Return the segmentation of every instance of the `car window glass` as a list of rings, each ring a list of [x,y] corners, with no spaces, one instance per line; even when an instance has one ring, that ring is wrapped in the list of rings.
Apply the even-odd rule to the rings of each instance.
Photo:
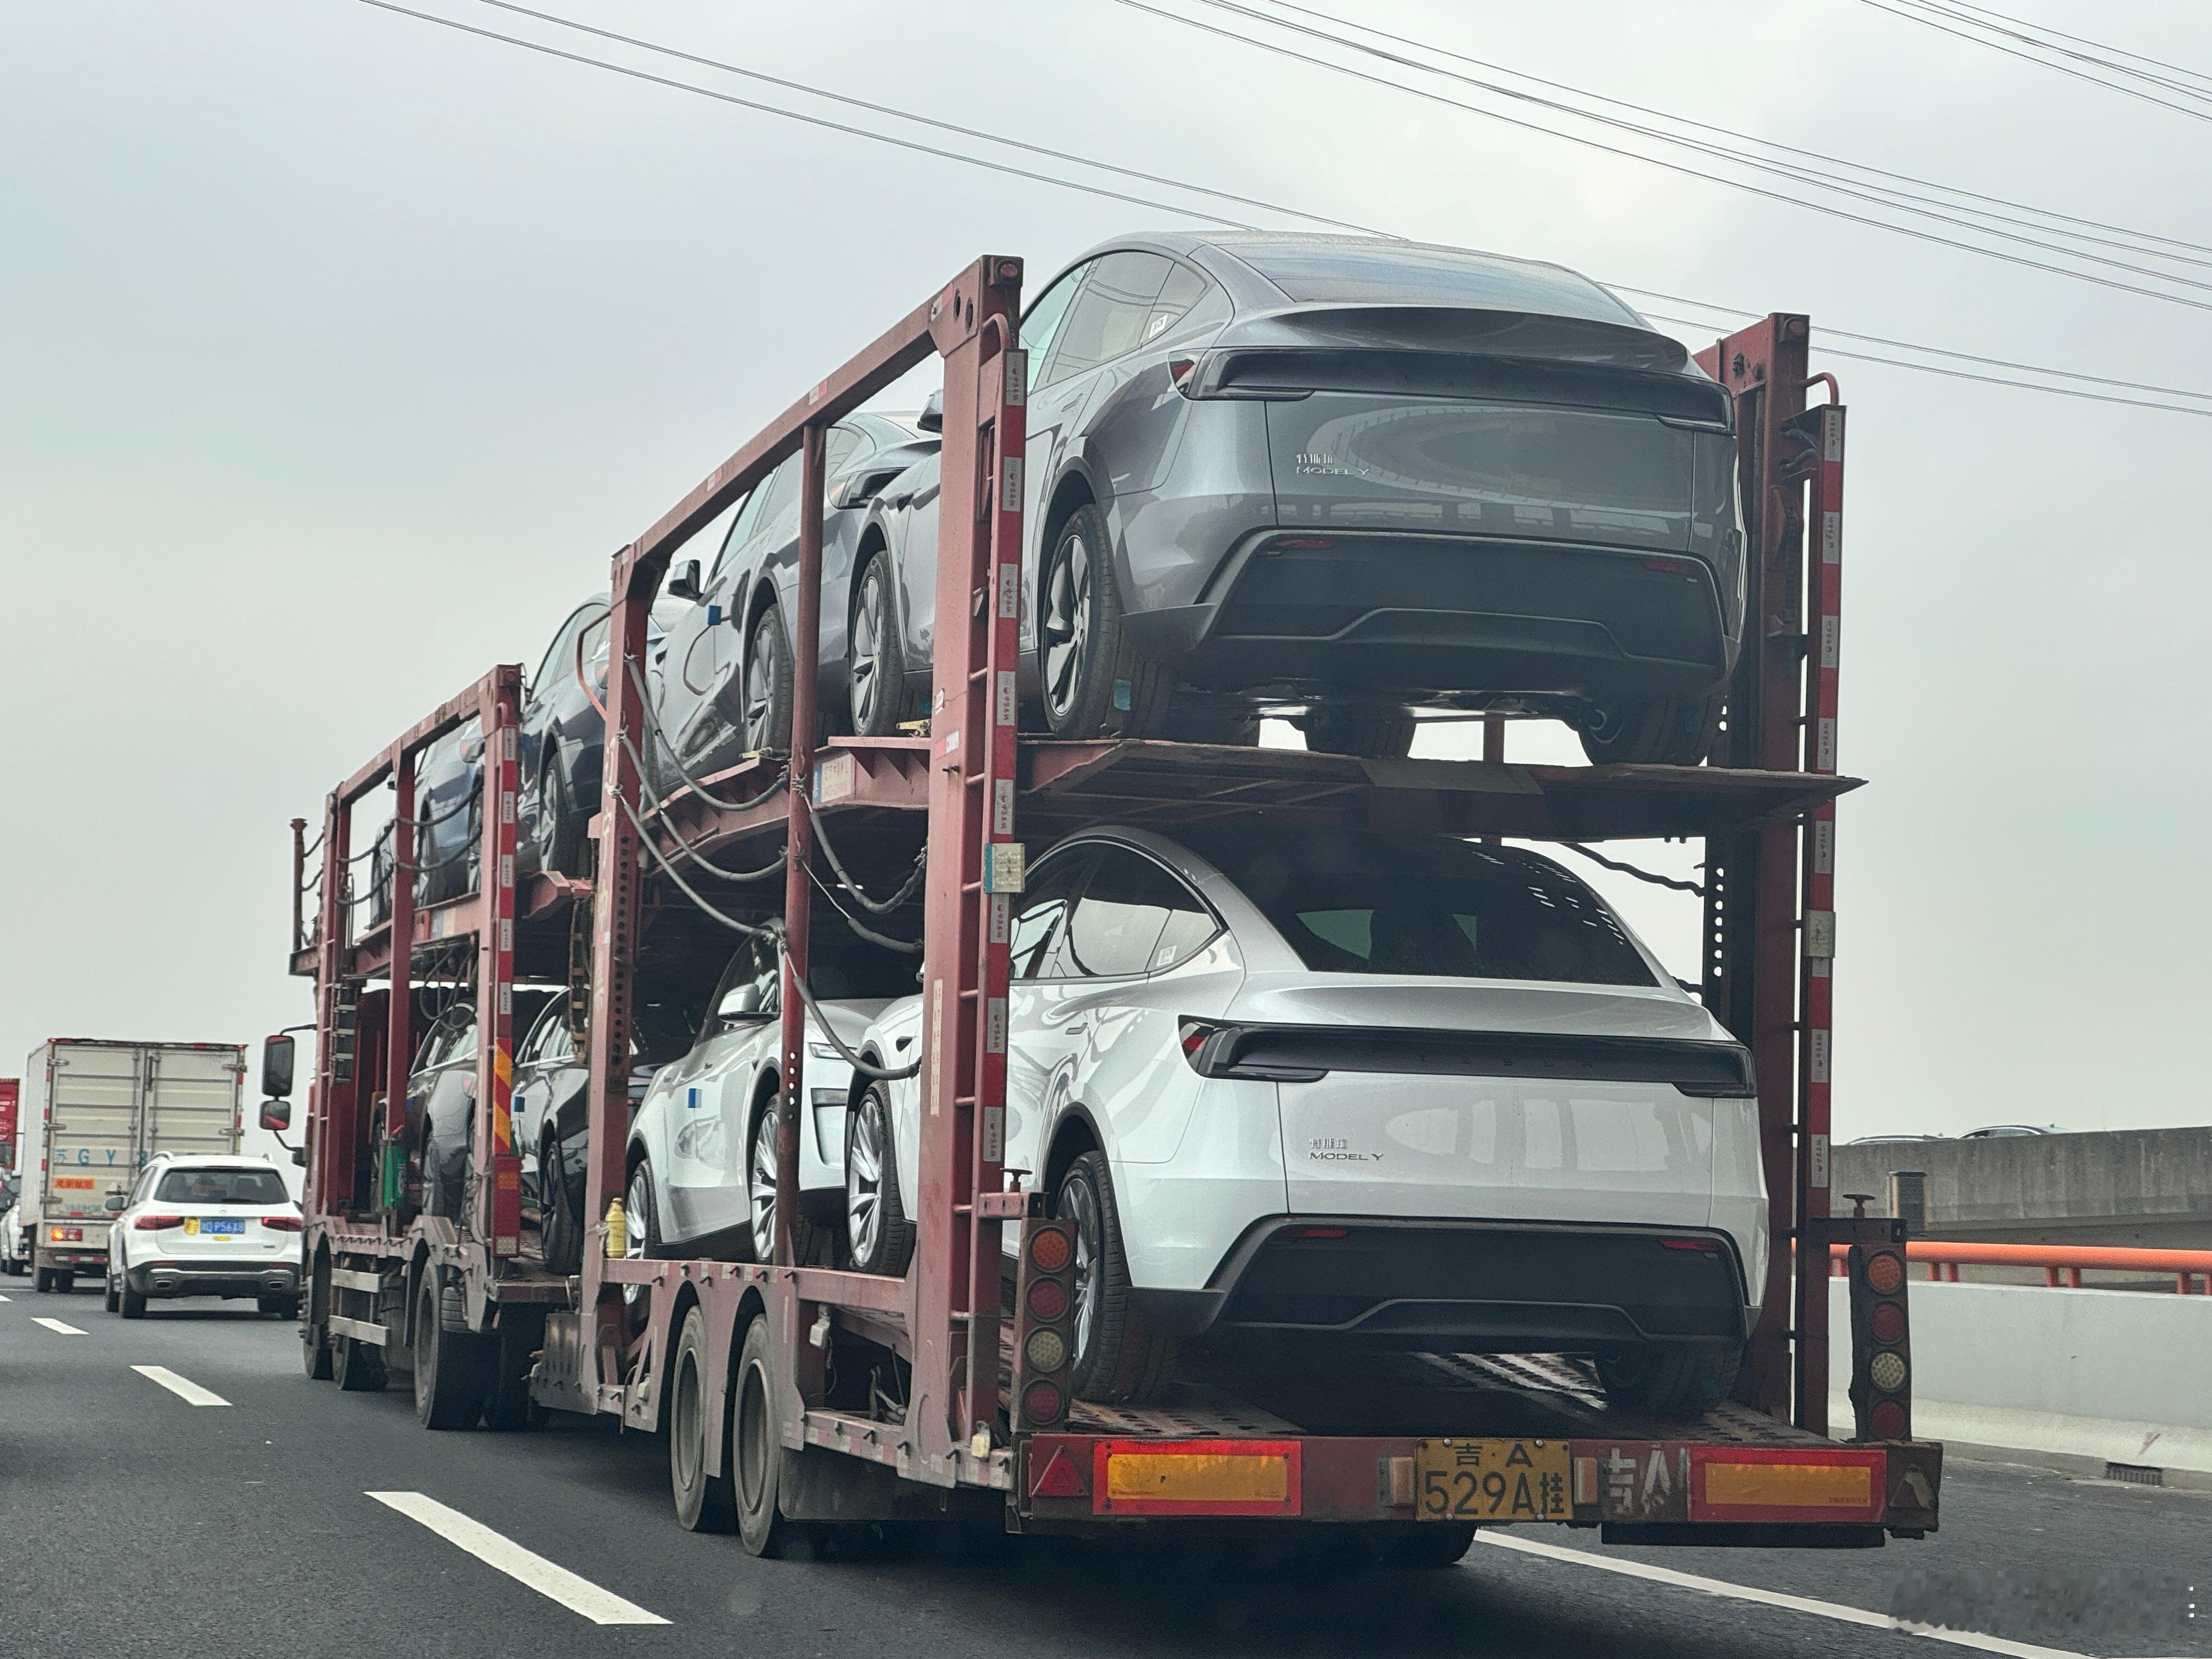
[[[1057,955],[1064,973],[1090,977],[1126,977],[1144,975],[1176,959],[1158,957],[1170,918],[1204,908],[1176,878],[1152,860],[1125,848],[1106,847],[1082,891],[1066,929],[1066,946]],[[1185,921],[1179,929],[1178,950],[1187,942],[1191,924]]]
[[[720,577],[747,547],[772,529],[790,507],[795,507],[799,481],[799,458],[795,455],[786,459],[754,492],[733,522],[710,576],[710,581]]]
[[[726,1029],[729,1024],[775,1012],[780,1006],[781,963],[775,951],[750,940],[738,947],[726,967],[711,1006],[714,1030]]]
[[[1210,297],[1220,301],[1219,309],[1226,318],[1226,299],[1201,276],[1188,266],[1172,265],[1143,325],[1139,343],[1148,343],[1177,329],[1201,301]]]
[[[1470,251],[1392,243],[1368,237],[1230,245],[1226,250],[1300,303],[1452,305],[1590,319],[1632,326],[1643,325],[1643,319],[1597,283],[1559,266]]]
[[[732,520],[709,573],[709,581],[719,576],[727,565],[733,553],[749,539],[758,520],[760,509],[766,499],[765,484],[755,487],[740,506]]]
[[[1090,848],[1079,848],[1043,860],[1026,885],[1012,922],[1010,939],[1010,975],[1016,979],[1054,976],[1048,965],[1057,941],[1057,926],[1093,859]]]
[[[853,425],[840,422],[830,429],[824,447],[824,480],[835,476],[849,463],[872,453],[876,447],[872,436]]]
[[[1066,317],[1055,346],[1048,380],[1055,382],[1122,356],[1142,343],[1146,322],[1172,268],[1171,262],[1158,254],[1123,252],[1105,255],[1097,262],[1091,277]]]
[[[282,1177],[270,1170],[197,1169],[168,1170],[163,1175],[155,1195],[157,1201],[167,1203],[264,1205],[289,1203]]]
[[[1030,307],[1021,325],[1020,345],[1026,354],[1030,385],[1042,386],[1048,355],[1066,313],[1090,266],[1085,264],[1066,273]]]
[[[1547,858],[1519,848],[1480,846],[1450,837],[1389,836],[1338,830],[1314,830],[1267,842],[1196,830],[1183,839],[1240,886],[1310,969],[1319,971],[1644,986],[1656,982],[1644,959],[1619,921],[1585,884]]]
[[[605,605],[594,601],[579,608],[565,620],[553,639],[536,675],[531,680],[529,689],[532,694],[540,694],[552,682],[553,677],[572,664],[576,635],[595,612],[605,613]],[[604,624],[599,631],[604,638]]]

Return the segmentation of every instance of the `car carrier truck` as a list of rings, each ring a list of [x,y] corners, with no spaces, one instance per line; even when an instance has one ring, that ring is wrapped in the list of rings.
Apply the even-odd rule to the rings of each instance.
[[[331,792],[315,845],[295,819],[295,916],[292,970],[313,981],[319,1046],[308,1103],[304,1363],[310,1376],[371,1391],[406,1372],[426,1429],[525,1429],[558,1409],[664,1437],[677,1521],[773,1556],[803,1530],[981,1514],[1018,1532],[1333,1528],[1412,1562],[1455,1560],[1481,1524],[1602,1528],[1606,1540],[1858,1548],[1936,1527],[1942,1448],[1912,1436],[1903,1240],[1896,1222],[1831,1216],[1828,1107],[1834,838],[1836,679],[1844,410],[1808,401],[1808,319],[1778,313],[1718,343],[1698,361],[1730,394],[1751,556],[1747,636],[1717,752],[1698,767],[1409,761],[1148,740],[1035,741],[1019,732],[1016,681],[1027,380],[1017,336],[1022,263],[981,258],[815,386],[614,559],[604,789],[588,880],[516,868],[520,668],[501,665],[439,707]],[[1249,1367],[1145,1405],[1098,1406],[1067,1388],[1073,1236],[1005,1166],[1008,894],[1021,885],[1024,848],[1086,823],[1172,826],[1200,817],[1249,827],[1316,823],[1560,842],[1697,836],[1705,848],[1702,998],[1755,1057],[1764,1181],[1774,1247],[1735,1393],[1691,1421],[1613,1409],[1577,1358],[1408,1354],[1326,1375]],[[676,551],[794,453],[804,458],[793,659],[817,661],[826,432],[932,356],[945,373],[932,711],[926,735],[817,740],[816,675],[796,674],[791,752],[758,755],[659,802],[641,787],[641,757],[659,738],[646,695],[648,611]],[[783,1085],[775,1114],[775,1247],[768,1260],[677,1259],[634,1235],[623,1211],[632,1002],[670,962],[729,940],[728,926],[769,927],[783,956]],[[809,1095],[803,993],[816,897],[896,884],[922,853],[923,1113],[914,1254],[902,1278],[844,1272],[798,1243],[799,1141]],[[524,1206],[510,1102],[516,984],[566,987],[590,1070],[586,1256],[579,1276],[548,1270]],[[389,920],[362,927],[345,876],[389,799],[398,861],[414,858],[417,764],[432,743],[471,719],[485,735],[480,891],[418,909],[398,881]],[[431,1200],[416,1162],[404,1086],[427,1015],[459,986],[480,1010],[472,1180],[456,1213]],[[1827,1279],[1837,1245],[1853,1279],[1852,1423],[1830,1433]]]
[[[79,1275],[104,1276],[107,1261],[110,1195],[126,1195],[146,1163],[157,1153],[235,1154],[240,1144],[246,1060],[241,1045],[57,1038],[32,1051],[23,1069],[21,1228],[36,1290],[67,1291]]]

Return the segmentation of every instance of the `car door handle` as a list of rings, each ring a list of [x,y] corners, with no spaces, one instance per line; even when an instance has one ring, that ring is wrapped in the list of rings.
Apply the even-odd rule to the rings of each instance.
[[[1059,1028],[1063,1034],[1079,1034],[1089,1030],[1091,1024],[1091,1016],[1086,1012]]]

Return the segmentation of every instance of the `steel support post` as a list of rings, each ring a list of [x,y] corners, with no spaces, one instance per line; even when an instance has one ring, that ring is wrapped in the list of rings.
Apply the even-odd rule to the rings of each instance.
[[[790,738],[781,1028],[783,1085],[776,1120],[776,1201],[774,1260],[785,1265],[795,1264],[794,1224],[799,1200],[799,1133],[803,1115],[805,1011],[798,988],[806,976],[811,940],[812,824],[808,805],[813,782],[818,700],[822,556],[826,428],[819,421],[807,424],[802,434],[797,604],[788,641],[793,664],[792,730]],[[750,1170],[750,1147],[740,1152]]]
[[[1826,1433],[1830,1375],[1827,1264],[1816,1247],[1817,1227],[1831,1215],[1832,972],[1835,947],[1835,802],[1831,799],[1813,811],[1803,840],[1802,885],[1804,926],[1799,1069],[1802,1123],[1797,1161],[1801,1227],[1793,1313],[1796,1332],[1796,1421],[1807,1429]],[[1808,447],[1800,469],[1809,473],[1811,657],[1802,764],[1807,772],[1833,775],[1838,765],[1837,740],[1844,411],[1840,403],[1831,403],[1802,415],[1795,430]]]
[[[935,621],[925,941],[921,1131],[914,1299],[913,1428],[928,1472],[946,1480],[963,1451],[988,1447],[998,1413],[1000,1224],[978,1214],[977,1199],[1003,1187],[1008,913],[1021,853],[1013,842],[1025,364],[1017,347],[1020,263],[1000,258],[983,262],[981,282],[953,284],[933,310],[932,331],[945,357],[944,439]]]
[[[305,1185],[303,1208],[310,1216],[354,1209],[357,1185],[354,1167],[358,1138],[357,1057],[349,1054],[349,1064],[340,1065],[340,1047],[337,1041],[338,989],[345,951],[349,848],[349,811],[336,792],[326,797],[323,843],[323,873],[318,909],[316,998],[316,1090],[310,1116],[316,1119],[313,1151]]]
[[[495,1258],[520,1255],[520,1160],[514,1152],[512,1122],[514,947],[519,764],[518,751],[521,692],[520,667],[504,665],[495,670],[485,694],[479,698],[479,729],[482,736],[479,898],[475,996],[478,1044],[474,1158],[479,1177],[472,1224]]]
[[[391,769],[395,793],[392,836],[390,926],[390,1006],[386,1036],[386,1108],[384,1121],[387,1146],[399,1141],[405,1129],[408,1081],[412,1069],[411,963],[414,927],[414,884],[416,773],[420,751],[401,743],[392,750]],[[375,1178],[380,1200],[383,1177],[380,1170]]]
[[[1759,1079],[1762,1167],[1768,1195],[1771,1247],[1751,1357],[1756,1402],[1771,1416],[1791,1415],[1791,1317],[1795,1300],[1792,1242],[1799,1213],[1796,1102],[1798,938],[1797,828],[1785,823],[1730,839],[1716,859],[1709,847],[1705,976],[1709,1006],[1753,1051]],[[1777,314],[1716,343],[1698,362],[1735,395],[1747,550],[1743,638],[1727,703],[1727,730],[1715,760],[1778,771],[1792,770],[1800,760],[1804,653],[1802,486],[1781,477],[1790,447],[1784,428],[1803,410],[1808,326],[1804,317]]]

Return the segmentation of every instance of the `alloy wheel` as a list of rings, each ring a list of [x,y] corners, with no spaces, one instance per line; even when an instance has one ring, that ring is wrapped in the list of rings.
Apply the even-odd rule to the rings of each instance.
[[[625,1199],[626,1221],[624,1258],[630,1260],[642,1260],[648,1255],[647,1222],[652,1205],[650,1166],[641,1162],[633,1173]],[[634,1283],[623,1285],[624,1301],[635,1304],[642,1296],[646,1287]]]
[[[857,1108],[847,1153],[847,1211],[850,1254],[855,1261],[872,1261],[882,1227],[882,1198],[884,1136],[872,1092]]]
[[[878,611],[884,599],[884,558],[872,560],[863,577],[852,621],[849,677],[851,720],[856,731],[872,731],[878,699],[883,695],[879,678],[881,640]]]
[[[750,751],[763,752],[773,746],[776,724],[775,692],[781,677],[781,641],[769,615],[764,614],[756,626],[744,663],[745,745]]]
[[[1040,629],[1044,669],[1044,696],[1054,720],[1066,716],[1079,699],[1088,647],[1092,561],[1082,535],[1072,534],[1060,544],[1046,579]]]
[[[777,1146],[778,1109],[773,1101],[761,1116],[753,1139],[750,1201],[754,1244],[757,1260],[766,1263],[773,1259],[776,1234]]]
[[[1104,1291],[1104,1252],[1103,1248],[1102,1221],[1097,1195],[1085,1180],[1070,1181],[1062,1189],[1061,1201],[1066,1218],[1074,1224],[1074,1327],[1076,1362],[1079,1364],[1091,1351],[1094,1330]]]

